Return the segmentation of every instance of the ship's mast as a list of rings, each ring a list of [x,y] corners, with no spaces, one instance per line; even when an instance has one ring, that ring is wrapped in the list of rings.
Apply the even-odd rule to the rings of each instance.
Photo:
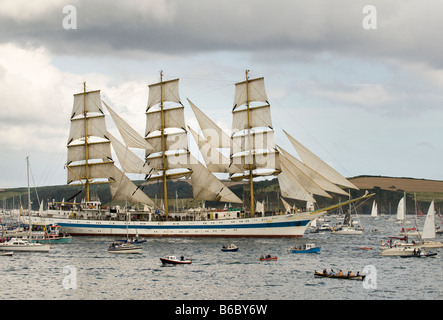
[[[84,130],[85,136],[84,134],[85,140],[85,162],[86,180],[85,184],[86,194],[86,202],[89,202],[89,176],[88,155],[88,140],[87,121],[87,117],[86,96],[86,83],[84,82],[83,84],[84,90],[83,94],[84,98]]]
[[[165,211],[165,215],[167,219],[168,216],[168,207],[167,186],[167,164],[165,152],[166,151],[165,140],[165,119],[164,115],[163,94],[163,73],[161,70],[160,75],[160,82],[161,100],[160,104],[161,112],[161,133],[162,153],[162,157],[163,177],[164,199]]]
[[[248,74],[249,70],[246,70],[246,97],[247,95],[246,101],[247,113],[248,127],[248,131],[249,153],[249,171],[250,193],[250,200],[251,216],[253,217],[255,213],[254,203],[253,186],[253,162],[252,151],[251,146],[252,148],[251,135],[251,131],[250,110],[249,105],[250,101],[249,94],[249,76]]]

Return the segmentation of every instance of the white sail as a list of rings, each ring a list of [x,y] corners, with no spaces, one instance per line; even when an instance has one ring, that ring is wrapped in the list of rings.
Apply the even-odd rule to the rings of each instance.
[[[406,208],[406,203],[405,196],[399,201],[397,209],[397,220],[399,221],[403,221],[405,220]]]
[[[313,181],[321,188],[326,191],[327,191],[344,195],[349,196],[349,194],[342,189],[337,186],[309,167],[304,164],[284,149],[282,147],[278,146],[279,149],[288,160],[308,177]]]
[[[377,210],[378,212],[377,203],[375,201],[374,199],[371,212],[371,217],[377,217],[378,213]]]
[[[261,213],[263,216],[265,212],[263,200],[262,202],[258,201],[257,200],[256,207],[256,211],[257,213]]]
[[[269,104],[264,106],[250,107],[249,110],[249,123],[251,128],[272,128],[271,114]],[[239,131],[248,129],[248,110],[245,108],[238,108],[233,110],[232,135]]]
[[[354,189],[359,189],[357,187],[332,168],[322,160],[315,155],[300,143],[291,136],[285,131],[284,131],[290,141],[296,150],[305,165],[306,165],[323,176],[325,178],[335,184],[340,185]]]
[[[174,132],[185,128],[184,111],[184,106],[171,106],[163,109],[164,119],[164,128],[173,128],[176,130],[168,130]],[[145,139],[152,133],[159,133],[162,129],[162,121],[161,116],[162,110],[155,106],[146,111],[146,120]]]
[[[71,119],[70,131],[67,146],[68,151],[67,160],[68,173],[67,178],[67,183],[80,182],[89,186],[89,183],[106,181],[112,177],[112,170],[113,162],[111,152],[110,141],[106,136],[106,129],[105,116],[102,110],[101,104],[100,91],[95,91],[87,92],[84,86],[84,93],[74,94],[74,101]]]
[[[234,106],[238,106],[244,104],[248,102],[258,101],[263,102],[267,102],[268,100],[266,93],[264,82],[264,78],[258,78],[254,79],[236,83],[234,103]]]
[[[281,172],[278,176],[278,180],[281,192],[281,195],[288,198],[315,202],[315,199],[311,195],[297,179],[293,176],[291,171],[282,162]]]
[[[179,88],[179,79],[175,79],[168,81],[164,81],[155,84],[149,85],[148,109],[157,104],[167,102],[171,102],[180,103]]]
[[[311,179],[306,175],[285,156],[287,155],[279,157],[282,169],[284,167],[286,171],[290,172],[293,179],[297,180],[299,184],[303,186],[306,191],[310,194],[314,194],[329,198],[332,197],[320,187]]]
[[[113,135],[108,132],[107,135],[111,142],[121,166],[123,172],[128,173],[132,173],[150,175],[154,175],[158,174],[158,172],[141,159],[126,146],[116,139]]]
[[[91,116],[95,114],[103,114],[101,102],[102,102],[100,93],[100,89],[95,91],[92,91],[74,94],[74,100],[72,113],[71,118],[75,118],[79,116],[83,116],[85,111],[85,102],[86,104],[86,112],[87,116]]]
[[[212,172],[221,173],[229,173],[244,172],[240,168],[233,164],[231,164],[231,161],[220,152],[204,138],[198,134],[188,126],[188,129],[191,133],[194,139],[197,143],[200,151],[204,159],[205,164],[208,169]]]
[[[97,179],[97,181],[102,181],[102,179],[106,179],[107,182],[112,177],[114,163],[112,160],[107,162],[91,163],[88,164],[88,179],[85,178],[87,177],[86,170],[86,164],[72,165],[69,166],[68,174],[68,178],[67,180],[69,184],[75,181],[88,180],[93,180]]]
[[[155,179],[172,177],[176,178],[184,176],[188,176],[191,172],[189,168],[190,154],[188,150],[187,133],[185,126],[184,111],[184,107],[180,102],[178,86],[179,80],[175,79],[176,80],[164,81],[149,86],[149,92],[148,107],[146,111],[146,119],[145,140],[152,146],[152,150],[146,150],[146,163],[162,174],[158,175],[152,175],[147,179]]]
[[[292,210],[292,208],[287,201],[285,201],[281,196],[280,198],[285,208],[285,212],[290,213]]]
[[[204,166],[200,163],[198,161],[194,160],[191,165],[192,170],[191,177],[191,183],[192,185],[194,198],[199,200],[220,201],[227,202],[242,203],[242,200],[240,199],[228,188],[218,179]]]
[[[149,150],[153,149],[151,145],[134,129],[124,120],[109,106],[104,102],[103,102],[105,106],[109,112],[121,135],[126,146],[133,148],[137,148]]]
[[[215,148],[230,148],[230,139],[229,135],[224,132],[217,124],[208,117],[197,107],[188,99],[188,101],[195,115],[203,134],[204,138],[209,144]]]
[[[114,172],[114,182],[110,182],[110,188],[113,200],[127,200],[132,202],[144,204],[152,207],[154,206],[154,202],[122,172],[118,168],[114,166],[113,168]]]
[[[422,234],[422,239],[424,240],[428,240],[435,239],[436,235],[435,226],[435,210],[434,201],[433,199],[429,207],[425,221]]]

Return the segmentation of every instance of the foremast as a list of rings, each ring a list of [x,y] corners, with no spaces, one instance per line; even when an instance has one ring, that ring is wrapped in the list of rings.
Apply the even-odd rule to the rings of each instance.
[[[72,184],[79,183],[83,185],[86,193],[85,197],[86,203],[90,202],[90,184],[105,183],[112,181],[114,163],[111,153],[111,143],[106,134],[105,116],[102,110],[100,91],[86,91],[86,82],[83,82],[83,93],[74,94],[74,99],[69,137],[67,145],[68,155],[66,166],[68,170],[67,183]]]

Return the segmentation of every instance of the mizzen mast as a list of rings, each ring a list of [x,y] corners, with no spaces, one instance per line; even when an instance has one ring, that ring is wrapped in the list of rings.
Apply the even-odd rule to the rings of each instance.
[[[89,177],[88,150],[88,143],[87,116],[87,111],[86,104],[87,106],[86,99],[86,82],[83,82],[83,90],[84,108],[83,112],[84,122],[84,131],[85,143],[84,141],[85,149],[85,168],[86,176],[85,178],[86,202],[89,202],[89,184],[90,186]]]

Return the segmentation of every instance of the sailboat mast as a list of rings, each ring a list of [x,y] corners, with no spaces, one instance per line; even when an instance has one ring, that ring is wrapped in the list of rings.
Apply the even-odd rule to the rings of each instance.
[[[29,156],[26,157],[27,163],[27,174],[28,192],[28,209],[29,227],[29,238],[31,235],[32,228],[31,221],[31,216],[30,218],[31,211],[31,207],[30,190],[29,172]]]
[[[165,140],[165,119],[164,115],[163,94],[163,73],[161,70],[160,75],[160,81],[161,101],[160,105],[161,111],[161,133],[162,151],[162,155],[163,177],[164,198],[165,210],[165,216],[168,217],[168,207],[167,186],[167,165],[165,151],[166,151]]]
[[[250,104],[249,91],[249,76],[248,74],[249,70],[246,70],[246,97],[247,95],[246,101],[247,113],[248,129],[248,133],[249,155],[249,171],[250,193],[250,200],[251,216],[253,217],[255,213],[254,203],[253,186],[253,170],[252,151],[251,132],[250,109],[249,102]]]
[[[89,175],[88,154],[88,140],[87,121],[87,117],[86,96],[86,84],[84,81],[83,85],[84,89],[83,95],[84,99],[84,121],[85,151],[85,162],[86,180],[85,184],[86,192],[86,202],[89,202]]]

